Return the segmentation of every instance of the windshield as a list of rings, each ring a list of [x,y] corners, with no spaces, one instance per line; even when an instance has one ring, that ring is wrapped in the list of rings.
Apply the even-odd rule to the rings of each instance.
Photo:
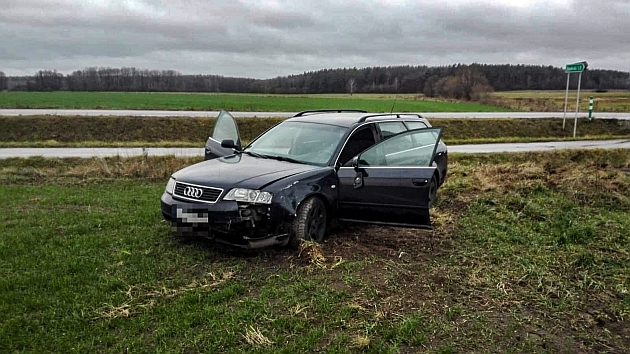
[[[270,130],[249,145],[244,151],[266,157],[284,159],[297,162],[316,165],[326,165],[331,158],[347,128],[332,125],[304,122],[294,122],[288,121],[280,124]]]

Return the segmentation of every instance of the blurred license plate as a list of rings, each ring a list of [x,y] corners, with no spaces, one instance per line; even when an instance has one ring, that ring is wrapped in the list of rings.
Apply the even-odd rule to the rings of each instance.
[[[180,208],[177,208],[176,213],[176,217],[186,223],[209,223],[208,212],[200,212],[190,211],[184,210]]]

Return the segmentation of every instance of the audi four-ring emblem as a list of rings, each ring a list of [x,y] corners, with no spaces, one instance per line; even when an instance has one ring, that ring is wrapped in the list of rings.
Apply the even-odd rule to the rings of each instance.
[[[186,187],[185,187],[183,191],[183,195],[192,198],[198,198],[202,196],[203,192],[204,191],[200,188],[192,187],[188,186]]]

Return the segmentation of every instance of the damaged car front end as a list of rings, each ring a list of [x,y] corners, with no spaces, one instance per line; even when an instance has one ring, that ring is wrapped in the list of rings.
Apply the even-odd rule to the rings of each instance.
[[[332,169],[322,168],[302,168],[290,171],[286,166],[279,166],[289,163],[279,162],[268,167],[279,171],[266,174],[268,181],[257,187],[251,186],[254,181],[242,181],[241,185],[249,187],[220,188],[177,180],[180,175],[187,175],[191,171],[185,169],[175,174],[171,178],[161,199],[162,216],[173,223],[176,232],[182,236],[205,237],[242,248],[259,248],[277,245],[286,245],[289,241],[292,226],[300,201],[306,199],[312,193],[325,193],[323,186],[327,174],[332,176]],[[203,162],[191,167],[206,170],[213,170],[212,164],[242,164],[241,169],[254,168],[250,165],[257,162],[251,156],[238,154]],[[283,178],[277,178],[274,174],[284,173]]]

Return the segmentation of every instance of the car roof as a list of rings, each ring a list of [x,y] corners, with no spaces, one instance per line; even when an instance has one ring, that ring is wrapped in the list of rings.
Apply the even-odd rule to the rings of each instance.
[[[302,116],[290,118],[286,121],[306,122],[327,124],[345,127],[350,127],[359,122],[365,117],[364,121],[372,122],[376,121],[396,119],[409,120],[425,121],[427,120],[414,113],[373,113],[351,112],[336,112],[334,113],[310,113]]]

